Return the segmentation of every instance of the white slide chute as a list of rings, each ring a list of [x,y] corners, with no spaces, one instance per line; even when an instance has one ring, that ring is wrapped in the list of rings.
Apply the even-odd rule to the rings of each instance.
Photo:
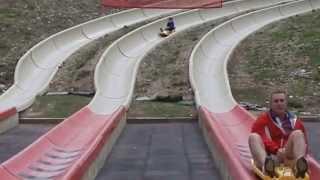
[[[11,108],[16,108],[18,112],[24,110],[32,104],[36,96],[42,94],[45,90],[61,64],[64,61],[72,54],[85,45],[98,38],[127,26],[163,15],[181,11],[179,10],[143,9],[132,9],[92,20],[68,29],[53,35],[42,41],[33,47],[20,58],[16,67],[14,77],[14,83],[5,93],[0,96],[0,113]]]
[[[236,46],[245,38],[268,24],[293,16],[309,12],[320,8],[320,0],[301,0],[245,14],[230,20],[218,26],[205,35],[196,46],[193,51],[190,58],[190,79],[195,95],[196,103],[199,110],[200,123],[205,135],[211,151],[224,179],[256,179],[252,170],[250,161],[251,155],[248,145],[248,139],[254,119],[247,111],[239,106],[232,96],[227,73],[227,62]],[[320,179],[320,165],[308,154],[308,158],[310,169],[310,179]]]

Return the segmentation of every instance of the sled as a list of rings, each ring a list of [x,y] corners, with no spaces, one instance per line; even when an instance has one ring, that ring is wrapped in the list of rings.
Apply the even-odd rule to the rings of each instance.
[[[284,165],[285,164],[280,164],[279,166],[275,168],[276,177],[271,177],[263,173],[255,164],[253,160],[251,162],[253,169],[254,173],[262,180],[309,180],[309,176],[308,173],[306,173],[304,178],[296,178],[294,174],[294,172],[292,168]]]
[[[174,32],[174,30],[172,31],[167,30],[163,30],[161,27],[160,30],[159,36],[163,37],[167,37],[168,36]]]

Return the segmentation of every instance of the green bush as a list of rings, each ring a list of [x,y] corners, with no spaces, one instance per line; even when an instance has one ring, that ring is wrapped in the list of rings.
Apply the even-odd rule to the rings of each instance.
[[[296,109],[303,108],[303,104],[297,100],[295,99],[289,99],[288,104],[289,107],[296,108]]]

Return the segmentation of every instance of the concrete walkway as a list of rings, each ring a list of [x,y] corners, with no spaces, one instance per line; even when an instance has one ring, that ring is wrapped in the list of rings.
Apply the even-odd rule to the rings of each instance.
[[[52,125],[30,124],[21,124],[14,128],[6,132],[7,133],[0,134],[0,163],[4,162],[5,161],[22,150],[48,131],[53,127],[56,125]]]
[[[127,125],[115,146],[108,160],[97,178],[99,180],[104,180],[108,179],[113,180],[192,180],[198,179],[205,180],[211,180],[220,179],[217,172],[202,136],[201,132],[196,122],[190,122],[180,123],[175,122],[171,123],[155,123],[129,124]]]

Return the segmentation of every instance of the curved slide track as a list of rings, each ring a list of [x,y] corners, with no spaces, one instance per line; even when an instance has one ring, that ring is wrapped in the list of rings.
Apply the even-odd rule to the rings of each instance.
[[[224,179],[256,179],[252,171],[250,162],[251,156],[248,145],[248,138],[251,126],[255,119],[244,109],[240,107],[234,99],[231,92],[226,68],[228,60],[234,48],[248,35],[273,22],[296,15],[309,12],[320,8],[320,0],[305,0],[303,1],[297,1],[245,14],[230,20],[222,24],[215,28],[203,37],[194,49],[190,58],[190,79],[195,95],[197,105],[199,109],[200,119],[200,123],[202,127],[207,141],[217,164]],[[309,154],[308,157],[312,180],[320,179],[320,166]]]
[[[119,135],[126,122],[126,112],[129,106],[132,97],[136,73],[140,62],[146,53],[165,39],[158,37],[159,27],[164,26],[166,22],[165,18],[149,24],[129,33],[113,43],[103,54],[96,68],[95,77],[96,94],[90,104],[65,120],[17,155],[5,162],[0,167],[0,176],[9,179],[93,179],[102,165],[112,146]],[[222,9],[212,9],[194,10],[173,16],[178,27],[177,32],[196,25],[230,15],[250,10],[254,8],[260,8],[280,3],[285,1],[244,0],[226,3]]]
[[[45,90],[54,76],[62,62],[66,60],[69,56],[85,45],[109,33],[111,33],[124,27],[125,26],[130,25],[153,18],[172,13],[181,11],[181,10],[141,9],[132,9],[92,20],[87,22],[65,30],[53,35],[42,41],[33,47],[20,58],[16,67],[14,77],[14,83],[5,93],[0,96],[0,117],[1,121],[0,126],[0,133],[5,131],[16,125],[18,122],[17,111],[21,111],[27,108],[33,103],[36,96],[42,94]]]
[[[112,112],[120,106],[129,107],[134,90],[134,86],[136,75],[140,62],[146,54],[156,46],[168,39],[159,37],[159,28],[165,26],[168,19],[164,18],[141,27],[133,31],[122,37],[109,46],[109,47],[103,54],[95,70],[95,78],[96,94],[95,96],[89,105],[96,113],[108,114]],[[215,9],[198,9],[180,13],[173,16],[176,24],[176,32],[168,37],[187,29],[204,23],[251,10],[257,8],[261,8],[288,1],[283,1],[244,0],[224,3],[223,8]],[[100,105],[104,103],[104,107]]]
[[[42,94],[45,89],[63,61],[65,61],[70,55],[83,46],[107,34],[120,29],[127,25],[132,25],[132,24],[170,13],[177,12],[178,10],[141,9],[140,9],[135,9],[121,12],[95,19],[68,29],[53,35],[42,41],[33,47],[25,54],[21,58],[17,64],[14,76],[14,83],[0,98],[0,111],[4,111],[7,109],[14,107],[19,111],[23,110],[29,106],[33,101],[36,95]]]

